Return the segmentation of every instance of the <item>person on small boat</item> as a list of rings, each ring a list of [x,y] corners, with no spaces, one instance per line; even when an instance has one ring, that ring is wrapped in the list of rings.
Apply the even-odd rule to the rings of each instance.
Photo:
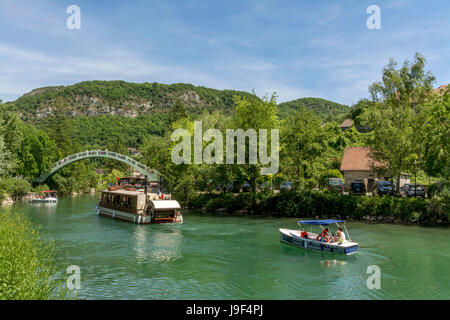
[[[308,239],[308,233],[306,231],[302,231],[301,233],[301,237],[304,238]]]
[[[330,239],[328,235],[328,230],[329,232],[328,228],[325,228],[316,238],[316,240],[324,242],[330,242]]]
[[[342,229],[342,228],[339,227],[339,228],[336,235],[333,240],[334,242],[338,242],[339,244],[343,244],[346,238],[345,239],[345,235]]]

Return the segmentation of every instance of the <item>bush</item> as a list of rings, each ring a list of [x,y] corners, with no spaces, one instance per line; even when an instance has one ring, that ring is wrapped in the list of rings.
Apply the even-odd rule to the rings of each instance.
[[[366,216],[377,217],[391,217],[406,222],[419,222],[423,224],[448,224],[450,217],[450,189],[445,189],[440,194],[431,200],[420,198],[397,198],[388,196],[378,197],[356,196],[314,191],[288,191],[277,194],[258,193],[256,201],[250,201],[252,194],[240,194],[236,197],[231,194],[217,194],[199,195],[191,203],[192,208],[200,208],[205,207],[210,209],[225,208],[231,211],[247,208],[250,212],[260,215],[272,215],[281,217],[326,218],[336,217],[344,219],[346,218],[361,219]]]
[[[4,190],[4,193],[9,194],[11,197],[16,199],[21,197],[27,194],[31,189],[31,185],[28,181],[23,179],[9,178],[5,178],[0,181],[0,189]]]
[[[0,214],[0,300],[34,300],[63,299],[68,297],[65,290],[58,290],[60,287],[58,282],[53,278],[56,270],[52,262],[53,254],[54,253],[52,245],[46,245],[41,240],[38,231],[34,229],[28,219],[20,213],[7,211]]]

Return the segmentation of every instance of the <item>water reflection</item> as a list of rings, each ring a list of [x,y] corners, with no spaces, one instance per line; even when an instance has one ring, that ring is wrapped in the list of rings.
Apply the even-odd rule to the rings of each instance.
[[[320,261],[320,265],[321,264],[327,267],[335,267],[337,265],[344,265],[348,263],[346,261],[342,261],[334,259],[330,260],[324,260]]]
[[[160,225],[155,226],[136,226],[134,233],[134,250],[136,255],[136,259],[140,262],[159,261],[157,262],[166,261],[170,261],[178,259],[182,256],[182,244],[183,236],[181,230],[174,228],[178,227],[173,225],[164,226]]]

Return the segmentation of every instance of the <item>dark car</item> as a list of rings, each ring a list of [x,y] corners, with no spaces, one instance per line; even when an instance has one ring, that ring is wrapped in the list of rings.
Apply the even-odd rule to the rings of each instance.
[[[388,195],[393,195],[394,193],[392,186],[390,181],[378,181],[377,184],[377,192],[379,196]]]
[[[425,198],[425,190],[423,187],[423,186],[416,184],[406,184],[402,186],[401,191],[406,197],[415,197],[413,196],[421,197]]]
[[[352,182],[350,186],[350,192],[353,194],[360,194],[362,195],[366,193],[366,189],[364,183],[362,182]]]
[[[288,191],[292,190],[293,184],[292,186],[292,182],[288,181],[285,182],[280,185],[280,192],[284,191]]]
[[[328,181],[327,188],[329,191],[336,192],[343,192],[344,190],[344,184],[342,179],[338,178],[329,178]]]
[[[260,185],[260,189],[261,191],[266,190],[273,190],[273,185],[268,182],[265,182]]]
[[[247,181],[243,183],[242,188],[242,192],[249,192],[251,188],[251,186],[249,182]]]

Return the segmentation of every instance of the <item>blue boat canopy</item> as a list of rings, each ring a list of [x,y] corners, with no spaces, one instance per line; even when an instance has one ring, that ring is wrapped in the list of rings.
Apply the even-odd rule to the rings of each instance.
[[[328,225],[336,223],[342,223],[346,221],[340,220],[302,220],[297,222],[301,224],[318,225]]]

